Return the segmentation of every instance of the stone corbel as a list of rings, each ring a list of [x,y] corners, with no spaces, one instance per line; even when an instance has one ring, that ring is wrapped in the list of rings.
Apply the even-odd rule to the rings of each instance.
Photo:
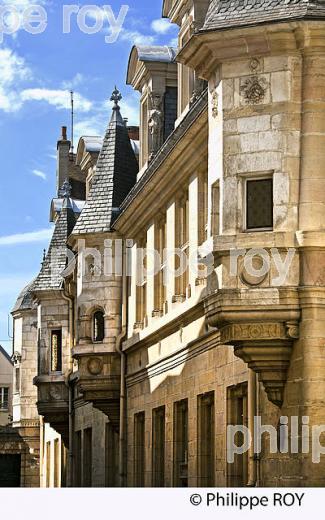
[[[234,346],[234,352],[236,356],[240,358],[253,370],[258,374],[259,380],[263,384],[269,400],[278,407],[282,407],[284,390],[287,378],[287,373],[290,362],[293,344],[293,340],[298,338],[298,322],[253,322],[251,323],[236,323],[224,326],[221,330],[221,342],[224,344],[230,344]]]

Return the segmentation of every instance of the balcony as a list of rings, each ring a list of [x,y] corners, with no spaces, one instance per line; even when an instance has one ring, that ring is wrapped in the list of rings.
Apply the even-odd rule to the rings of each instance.
[[[63,375],[51,374],[53,375],[40,375],[34,378],[34,383],[38,389],[38,397],[37,406],[39,414],[44,417],[44,421],[60,434],[66,447],[68,447],[69,442],[69,390]]]
[[[220,330],[222,344],[228,344],[234,346],[234,354],[245,362],[253,370],[258,374],[260,380],[263,384],[269,400],[278,407],[282,406],[285,385],[294,341],[298,339],[298,322],[300,314],[298,300],[298,290],[293,288],[283,288],[275,290],[271,288],[259,288],[257,289],[221,289],[207,297],[205,301],[205,310],[209,324],[216,327]]]
[[[95,344],[89,345],[78,345],[73,351],[73,356],[78,362],[78,376],[77,387],[78,393],[82,395],[84,401],[91,402],[93,406],[101,411],[108,416],[115,428],[119,427],[120,386],[120,373],[121,369],[120,356],[117,352],[103,352],[103,347]]]

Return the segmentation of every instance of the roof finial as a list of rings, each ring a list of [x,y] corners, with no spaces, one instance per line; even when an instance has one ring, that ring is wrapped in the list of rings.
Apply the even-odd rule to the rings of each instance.
[[[118,103],[122,98],[122,96],[120,92],[115,85],[115,88],[110,99],[110,100],[114,102],[114,104],[113,111],[114,109],[118,109],[120,108],[118,104]]]
[[[70,198],[72,189],[71,184],[70,184],[68,179],[66,178],[64,182],[60,191],[61,191],[60,196],[64,198]]]
[[[43,249],[43,257],[42,264],[45,262],[46,258],[46,249]]]

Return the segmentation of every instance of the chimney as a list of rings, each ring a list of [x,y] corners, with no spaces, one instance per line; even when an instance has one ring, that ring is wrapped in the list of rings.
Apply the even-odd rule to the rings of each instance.
[[[57,143],[57,193],[59,197],[59,192],[65,180],[68,179],[69,173],[68,169],[69,163],[69,153],[71,144],[67,137],[67,127],[62,125],[61,132],[61,136]]]
[[[135,141],[139,141],[139,127],[137,126],[128,126],[127,128],[129,137],[130,139]]]

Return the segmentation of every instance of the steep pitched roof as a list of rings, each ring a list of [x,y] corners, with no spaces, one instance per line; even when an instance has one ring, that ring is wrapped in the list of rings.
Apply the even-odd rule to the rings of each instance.
[[[0,355],[3,355],[10,364],[13,365],[13,363],[9,355],[0,344]]]
[[[320,19],[325,18],[325,4],[317,0],[212,0],[210,4],[202,31],[221,29],[226,29],[232,27],[254,25],[264,23],[283,21],[294,19]]]
[[[111,231],[114,220],[119,211],[120,205],[135,183],[138,170],[138,163],[131,145],[126,125],[121,115],[118,102],[121,98],[120,93],[115,89],[111,98],[114,104],[112,116],[105,135],[103,145],[98,160],[91,187],[88,198],[79,218],[73,231],[73,235]]]
[[[25,287],[23,289],[20,293],[13,308],[11,312],[14,313],[18,311],[24,310],[28,310],[33,308],[33,298],[31,290],[31,288],[34,282],[34,280],[31,282]]]
[[[55,225],[54,231],[52,237],[48,251],[42,265],[40,272],[29,290],[34,291],[61,289],[62,287],[63,279],[61,274],[67,265],[67,261],[66,242],[74,227],[76,219],[71,202],[69,197],[70,193],[67,193],[64,199],[61,211]]]

